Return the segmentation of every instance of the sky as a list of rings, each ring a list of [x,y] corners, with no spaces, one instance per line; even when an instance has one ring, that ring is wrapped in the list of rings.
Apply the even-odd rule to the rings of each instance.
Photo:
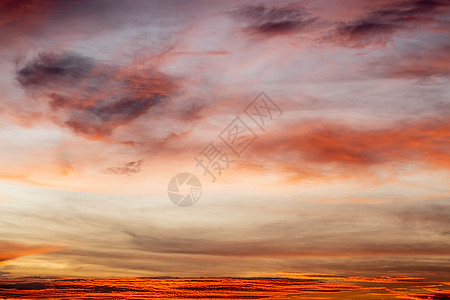
[[[70,278],[75,281],[95,277],[99,285],[111,283],[108,278],[186,277],[280,278],[295,285],[314,280],[319,294],[339,282],[342,292],[349,292],[349,280],[366,292],[365,282],[381,282],[380,288],[394,299],[438,299],[448,291],[450,264],[450,170],[450,3],[446,0],[189,1],[47,0],[0,0],[0,283],[0,294],[23,280],[31,285],[46,284],[45,278]],[[171,179],[180,185],[179,195],[191,195],[192,201],[182,203],[169,192]],[[184,183],[186,173],[198,180],[201,193],[194,197],[192,186]],[[270,287],[273,283],[263,281],[254,284]],[[252,285],[237,280],[232,285]]]

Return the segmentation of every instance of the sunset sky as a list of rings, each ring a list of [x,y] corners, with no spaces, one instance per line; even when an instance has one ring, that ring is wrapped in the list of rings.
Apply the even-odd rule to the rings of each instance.
[[[341,292],[355,299],[380,299],[377,292],[389,299],[445,299],[449,295],[450,265],[450,0],[181,1],[31,0],[24,1],[0,0],[0,295],[21,296],[10,292],[21,285],[49,287],[48,278],[55,278],[52,288],[72,279],[81,291],[89,284],[120,287],[155,285],[170,288],[194,284],[199,293],[212,290],[204,286],[217,283],[189,281],[201,277],[234,277],[222,285],[252,290],[251,286],[264,287],[268,295],[282,296],[276,280],[285,280],[291,294],[304,294],[306,281],[316,293],[304,299],[342,299]],[[169,181],[179,173],[193,173],[203,185],[199,202],[186,208],[174,205],[167,192]],[[227,167],[219,173],[212,166],[208,174],[196,160],[213,144],[229,159]],[[238,121],[251,137],[242,152],[234,152],[225,142],[227,132]],[[142,277],[183,277],[185,281],[140,282]],[[259,106],[261,117],[246,113],[256,103],[267,103],[272,110]],[[249,283],[242,278],[270,278]],[[119,278],[134,278],[125,283]]]

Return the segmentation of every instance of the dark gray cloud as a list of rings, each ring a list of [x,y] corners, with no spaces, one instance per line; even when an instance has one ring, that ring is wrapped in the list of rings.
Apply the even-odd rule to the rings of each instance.
[[[251,6],[246,6],[235,9],[232,13],[233,16],[246,22],[245,30],[262,34],[269,36],[289,33],[293,33],[301,31],[307,26],[315,22],[317,18],[310,17],[304,8],[297,5],[292,5],[281,7],[269,7],[262,5],[255,5]]]
[[[411,30],[428,23],[438,22],[437,17],[445,13],[450,6],[449,1],[439,0],[411,0],[392,3],[384,7],[375,9],[363,16],[352,21],[338,23],[335,28],[325,39],[343,46],[358,48],[373,44],[379,44],[384,45],[389,41],[394,33],[405,30]]]
[[[90,58],[72,53],[42,53],[32,60],[25,63],[17,72],[17,80],[24,89],[35,96],[46,99],[51,109],[57,113],[57,123],[87,137],[98,138],[111,135],[114,129],[118,126],[127,124],[144,114],[152,107],[163,101],[174,92],[176,83],[168,76],[153,70],[132,71],[124,70],[119,67],[102,64]]]
[[[31,61],[18,71],[17,76],[18,82],[25,88],[29,89],[45,87],[49,88],[63,85],[68,86],[81,83],[79,82],[86,78],[96,65],[93,59],[73,53],[65,53],[59,54],[48,52],[39,54],[37,58]]]

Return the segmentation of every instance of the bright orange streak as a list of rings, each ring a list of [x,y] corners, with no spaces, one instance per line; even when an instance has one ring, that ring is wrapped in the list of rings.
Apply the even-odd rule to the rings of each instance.
[[[293,299],[344,299],[348,298],[363,299],[380,299],[381,294],[383,299],[432,299],[427,297],[450,295],[445,293],[442,283],[433,283],[434,288],[430,288],[429,284],[421,287],[421,283],[413,282],[402,282],[399,277],[394,285],[390,286],[388,282],[380,286],[377,279],[363,278],[365,285],[360,285],[344,283],[334,283],[327,281],[331,275],[303,274],[304,279],[282,278],[192,278],[188,279],[180,278],[121,278],[99,279],[74,279],[66,278],[50,279],[38,278],[6,279],[0,280],[0,295],[7,297],[34,298],[44,297],[49,298],[92,299],[115,299],[119,298],[136,299],[149,298],[172,299],[207,298],[250,299],[272,298]],[[320,277],[326,280],[318,280],[314,277]],[[379,284],[372,285],[367,283],[375,282]],[[337,276],[341,279],[346,276]]]

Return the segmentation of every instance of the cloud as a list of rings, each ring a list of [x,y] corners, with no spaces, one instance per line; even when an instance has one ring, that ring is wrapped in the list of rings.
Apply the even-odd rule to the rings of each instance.
[[[410,299],[414,299],[421,300],[419,299],[430,300],[442,300],[449,299],[450,297],[450,293],[444,292],[443,290],[443,292],[427,294],[426,293],[420,294],[413,294],[407,295],[412,298]]]
[[[389,299],[405,298],[412,299],[447,299],[448,294],[445,290],[445,283],[441,281],[417,282],[409,282],[383,281],[383,284],[352,282],[355,277],[347,276],[336,276],[324,274],[313,274],[308,278],[307,273],[301,278],[280,277],[270,274],[266,276],[239,278],[233,277],[213,278],[209,277],[197,278],[154,277],[95,279],[56,278],[44,278],[40,277],[8,279],[1,279],[0,284],[0,292],[8,297],[59,298],[84,299],[88,294],[98,298],[122,297],[127,298],[131,293],[134,297],[147,298],[157,298],[163,295],[168,299],[189,299],[196,298],[235,299],[290,298],[301,299],[341,299],[343,295],[357,299],[373,299],[373,296]],[[379,279],[367,277],[367,282]]]
[[[39,54],[37,58],[31,61],[18,71],[17,76],[17,80],[23,87],[28,89],[47,88],[57,88],[61,86],[70,86],[78,84],[92,72],[95,66],[94,60],[84,56],[78,55],[74,53],[63,53],[59,54],[46,52]]]
[[[399,208],[396,207],[387,209],[387,215],[396,219],[399,225],[412,230],[423,231],[425,230],[434,232],[443,236],[449,235],[450,231],[448,228],[448,223],[450,222],[449,209],[448,205],[440,203],[430,203],[430,205],[422,205],[406,204]]]
[[[255,258],[306,258],[321,257],[325,258],[354,257],[393,257],[448,256],[447,229],[449,206],[446,199],[429,200],[417,203],[397,203],[353,205],[337,205],[329,204],[329,208],[319,211],[312,210],[309,216],[301,218],[286,218],[281,221],[268,222],[241,227],[239,237],[234,236],[232,230],[212,231],[192,225],[190,228],[154,230],[152,235],[147,234],[148,228],[144,230],[137,228],[133,230],[125,229],[124,233],[131,237],[131,242],[141,250],[153,253],[180,254],[195,256]],[[437,243],[425,243],[429,235],[435,236]],[[189,236],[186,232],[195,232],[195,237]],[[406,235],[412,228],[416,234]]]
[[[446,9],[450,7],[448,1],[434,0],[411,0],[407,1],[394,2],[383,7],[375,9],[363,16],[348,22],[339,22],[333,30],[328,35],[324,41],[330,41],[339,45],[352,48],[361,48],[370,45],[386,45],[391,39],[394,34],[398,32],[413,30],[422,25],[439,22],[437,16],[444,14]]]
[[[106,65],[96,62],[90,58],[72,53],[42,53],[27,63],[17,71],[17,80],[23,88],[34,96],[45,100],[53,111],[56,123],[69,128],[76,133],[87,137],[96,139],[111,135],[115,128],[129,123],[146,113],[149,109],[163,101],[175,91],[175,82],[166,75],[153,70],[146,69],[138,70],[132,66],[120,67]]]
[[[45,246],[29,245],[17,243],[8,242],[4,241],[0,241],[0,264],[15,259],[25,256],[40,254],[50,253],[58,251],[62,248],[53,246]]]
[[[443,106],[434,105],[446,94],[443,85],[416,85],[406,80],[388,80],[394,78],[443,77],[447,75],[446,49],[416,48],[403,52],[408,44],[436,46],[443,33],[422,34],[397,47],[360,51],[336,48],[334,43],[352,48],[391,40],[400,32],[411,32],[419,25],[433,26],[442,17],[440,5],[418,12],[410,9],[425,6],[414,0],[382,6],[372,1],[356,1],[322,1],[301,5],[243,3],[239,9],[231,2],[136,2],[132,5],[125,1],[55,1],[53,6],[37,1],[18,1],[17,14],[0,29],[1,43],[9,51],[2,67],[2,151],[4,180],[20,180],[29,185],[41,183],[48,188],[31,190],[25,185],[7,185],[2,189],[16,201],[2,205],[2,237],[39,240],[46,244],[61,240],[69,249],[14,262],[9,270],[12,275],[23,274],[103,276],[144,274],[202,276],[242,275],[249,271],[333,269],[364,273],[444,271],[448,236],[445,204],[408,206],[392,209],[380,202],[418,200],[445,193],[445,170],[449,165],[449,126]],[[259,138],[220,183],[211,186],[205,179],[203,201],[187,214],[167,201],[167,181],[181,169],[199,172],[192,157],[214,138],[261,88],[278,99],[285,112],[283,119]],[[311,42],[316,31],[329,30],[335,20],[346,21],[337,26],[330,39],[331,47],[314,47]],[[39,121],[24,128],[10,122],[13,114]],[[358,68],[378,57],[383,66],[375,63],[363,77]],[[392,170],[406,170],[407,178],[390,177]],[[362,16],[362,6],[369,2],[376,7]],[[20,257],[20,248],[10,247],[9,257]],[[114,291],[101,284],[88,292]],[[29,57],[19,61],[14,71],[14,53]],[[372,200],[376,205],[354,204],[355,200]],[[306,207],[319,198],[322,202],[312,209]],[[298,182],[299,178],[314,177],[314,182]],[[372,173],[385,177],[374,184]],[[292,175],[297,182],[280,182]],[[255,176],[258,166],[266,173]],[[199,292],[196,285],[184,289]],[[401,21],[395,14],[409,15]],[[36,3],[21,12],[26,3]],[[305,101],[304,95],[318,100]],[[330,183],[332,175],[339,179]]]
[[[315,22],[317,18],[311,18],[304,8],[298,5],[290,5],[282,7],[267,7],[263,5],[253,5],[249,6],[243,6],[232,11],[232,16],[238,19],[245,21],[246,24],[244,30],[249,32],[261,34],[267,36],[271,36],[289,34],[300,32],[310,25]]]
[[[423,47],[411,46],[405,49],[402,49],[401,53],[395,54],[391,56],[380,58],[368,64],[368,72],[382,78],[391,77],[389,78],[412,79],[426,79],[436,77],[448,77],[450,74],[450,63],[448,59],[448,53],[450,53],[450,44],[446,44],[430,47]]]
[[[327,167],[332,166],[337,167],[341,175],[352,174],[358,170],[364,170],[370,167],[385,166],[388,162],[391,166],[416,163],[446,168],[450,167],[450,135],[450,123],[442,118],[436,117],[436,119],[428,119],[413,121],[402,121],[387,127],[378,129],[364,128],[355,128],[340,122],[336,123],[318,120],[310,122],[306,121],[293,124],[288,128],[278,131],[276,135],[266,135],[249,149],[248,155],[257,161],[270,156],[275,163],[285,171],[299,170],[300,174],[304,167],[314,167],[313,175],[320,175],[320,166]]]
[[[29,0],[19,1],[9,0],[5,0],[0,3],[0,29],[11,29],[11,27],[24,28],[24,20],[29,21],[37,21],[37,19],[45,15],[49,12],[51,6],[57,2],[45,0]],[[27,26],[27,30],[32,28]]]
[[[328,258],[343,257],[352,258],[356,257],[405,256],[444,256],[448,254],[447,245],[439,247],[433,246],[431,247],[415,245],[411,250],[409,243],[391,243],[378,246],[375,242],[363,241],[346,246],[340,245],[333,246],[326,244],[322,241],[316,240],[315,246],[302,243],[297,243],[293,244],[282,240],[272,239],[251,242],[235,241],[220,242],[216,241],[209,241],[200,239],[196,240],[191,240],[178,238],[178,242],[170,242],[166,245],[162,246],[160,241],[156,239],[146,239],[142,235],[140,238],[140,245],[152,252],[163,253],[197,255],[206,255],[230,257],[265,258],[310,258],[317,257]]]
[[[109,168],[105,171],[108,173],[120,175],[127,175],[129,176],[133,174],[137,173],[141,171],[141,167],[143,160],[137,160],[139,161],[134,161],[123,164],[123,166]]]
[[[31,297],[35,298],[48,297],[79,299],[84,298],[86,294],[94,295],[101,298],[120,297],[129,297],[130,293],[137,297],[152,298],[157,298],[163,295],[168,298],[180,299],[209,298],[227,299],[232,298],[267,298],[296,294],[301,295],[305,293],[338,293],[359,290],[357,286],[342,283],[337,285],[333,283],[321,282],[311,279],[305,280],[285,278],[204,278],[200,279],[188,278],[148,278],[106,279],[82,279],[60,278],[49,279],[36,277],[37,278],[20,278],[0,281],[0,291],[9,297]]]
[[[139,26],[159,22],[162,14],[166,9],[165,5],[152,1],[139,1],[131,5],[122,1],[114,0],[100,0],[96,1],[76,0],[59,1],[55,0],[25,0],[21,1],[5,0],[0,2],[0,39],[5,46],[2,51],[12,46],[18,47],[23,46],[30,47],[30,44],[38,44],[41,39],[52,41],[54,45],[62,45],[61,40],[84,38],[88,39],[93,35],[100,35],[106,32],[110,33],[128,26]],[[170,19],[164,16],[164,20]]]

